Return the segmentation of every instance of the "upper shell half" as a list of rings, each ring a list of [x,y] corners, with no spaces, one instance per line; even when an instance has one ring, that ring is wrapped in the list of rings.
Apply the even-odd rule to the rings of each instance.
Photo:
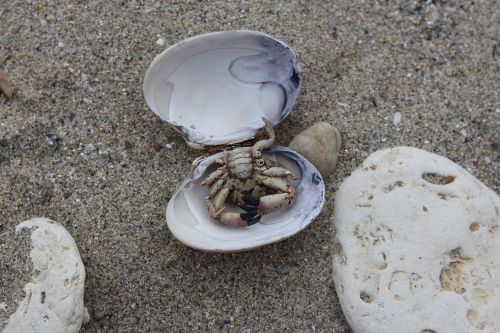
[[[172,46],[156,57],[146,73],[143,88],[147,104],[159,117],[180,131],[189,145],[195,148],[202,148],[244,141],[253,137],[263,126],[261,118],[266,117],[275,125],[282,121],[291,110],[300,90],[300,71],[294,51],[282,42],[263,33],[252,31],[228,31],[210,33],[187,39]]]
[[[276,147],[262,153],[265,158],[276,162],[294,173],[297,178],[292,185],[295,190],[295,198],[291,205],[268,214],[264,214],[259,222],[251,226],[243,228],[234,228],[219,224],[209,216],[205,199],[209,190],[200,184],[217,166],[212,163],[217,159],[221,158],[223,153],[213,155],[200,162],[191,175],[176,192],[168,203],[167,212],[167,225],[176,238],[188,246],[205,251],[222,252],[233,252],[249,250],[285,239],[306,228],[321,211],[325,197],[323,180],[315,167],[303,157],[291,149],[284,147]],[[231,211],[244,212],[239,207],[227,203],[226,208]]]

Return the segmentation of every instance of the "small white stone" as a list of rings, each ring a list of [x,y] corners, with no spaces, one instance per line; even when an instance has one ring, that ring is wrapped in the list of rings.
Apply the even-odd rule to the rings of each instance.
[[[45,218],[35,218],[19,224],[16,228],[16,233],[25,228],[32,229],[31,238],[33,248],[30,255],[36,274],[33,274],[33,280],[24,286],[25,297],[20,303],[16,312],[11,315],[3,333],[37,333],[54,332],[75,333],[79,332],[81,325],[90,319],[87,310],[84,306],[84,292],[85,270],[78,249],[74,240],[64,227],[57,223]]]
[[[86,154],[90,154],[96,150],[96,147],[91,143],[89,144],[87,144],[84,149],[84,153]]]
[[[164,146],[168,149],[171,149],[172,148],[172,144],[168,143]]]
[[[388,332],[438,332],[499,333],[500,326],[500,197],[458,165],[441,156],[411,147],[397,147],[376,152],[369,156],[357,170],[343,182],[336,195],[334,217],[336,230],[333,267],[335,285],[343,311],[354,333]]]
[[[396,112],[394,115],[394,125],[397,126],[401,123],[401,114],[400,112]]]
[[[61,48],[63,48],[65,46],[64,42],[60,41],[58,43],[58,47]]]
[[[84,83],[85,82],[88,80],[88,76],[84,73],[81,73],[81,79]]]
[[[486,164],[490,164],[492,162],[490,158],[487,156],[486,157],[485,155],[484,160]]]
[[[156,42],[156,44],[160,46],[164,46],[165,44],[165,39],[163,38],[158,38]]]

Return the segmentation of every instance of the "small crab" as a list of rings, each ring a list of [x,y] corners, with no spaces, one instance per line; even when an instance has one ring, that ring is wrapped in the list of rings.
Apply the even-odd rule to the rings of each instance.
[[[209,213],[213,218],[222,224],[237,227],[243,227],[252,225],[258,222],[263,215],[291,204],[294,197],[294,189],[290,183],[295,177],[291,171],[281,166],[277,163],[263,158],[261,151],[269,148],[274,144],[275,136],[272,124],[268,119],[262,118],[265,124],[265,130],[270,138],[258,141],[251,147],[238,147],[230,151],[224,150],[224,157],[213,162],[222,165],[211,173],[200,185],[210,187],[206,201]],[[247,211],[242,213],[226,211],[225,204],[227,199]]]

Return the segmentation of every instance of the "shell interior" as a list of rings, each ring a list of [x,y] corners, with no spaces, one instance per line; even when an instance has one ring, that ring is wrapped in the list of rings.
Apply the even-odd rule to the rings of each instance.
[[[252,137],[263,127],[262,117],[266,117],[275,125],[284,119],[290,111],[300,89],[300,71],[294,51],[283,43],[263,33],[251,31],[228,31],[205,34],[182,41],[172,46],[156,57],[147,72],[144,82],[144,91],[147,104],[162,120],[166,121],[178,129],[192,147],[199,148],[243,141]]]
[[[265,158],[276,161],[293,172],[298,178],[293,185],[296,191],[295,199],[289,207],[264,215],[259,223],[245,228],[234,228],[218,224],[209,216],[205,200],[208,190],[200,185],[205,178],[213,169],[212,161],[221,157],[222,153],[210,156],[199,164],[191,175],[174,195],[169,202],[167,209],[167,222],[169,228],[176,238],[188,246],[206,251],[225,252],[232,252],[248,250],[285,239],[304,229],[320,212],[324,203],[324,184],[319,173],[311,163],[294,151],[284,147],[276,147],[264,153]],[[239,207],[227,206],[228,210],[237,210]]]

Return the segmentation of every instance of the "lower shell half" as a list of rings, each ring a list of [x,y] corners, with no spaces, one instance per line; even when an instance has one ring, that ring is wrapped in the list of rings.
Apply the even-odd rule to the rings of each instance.
[[[209,214],[205,201],[208,191],[201,183],[209,173],[217,167],[213,163],[216,159],[221,158],[223,153],[213,155],[203,160],[175,193],[167,205],[167,225],[174,236],[187,246],[204,251],[219,252],[236,252],[250,250],[288,238],[306,228],[318,215],[321,211],[325,200],[325,190],[323,181],[317,169],[303,157],[291,149],[284,147],[275,147],[263,154],[265,158],[277,162],[294,173],[298,178],[292,183],[295,190],[295,198],[291,205],[263,216],[259,223],[243,228],[234,228],[222,225],[213,220]],[[240,209],[236,206],[228,205],[228,209],[236,211]]]

